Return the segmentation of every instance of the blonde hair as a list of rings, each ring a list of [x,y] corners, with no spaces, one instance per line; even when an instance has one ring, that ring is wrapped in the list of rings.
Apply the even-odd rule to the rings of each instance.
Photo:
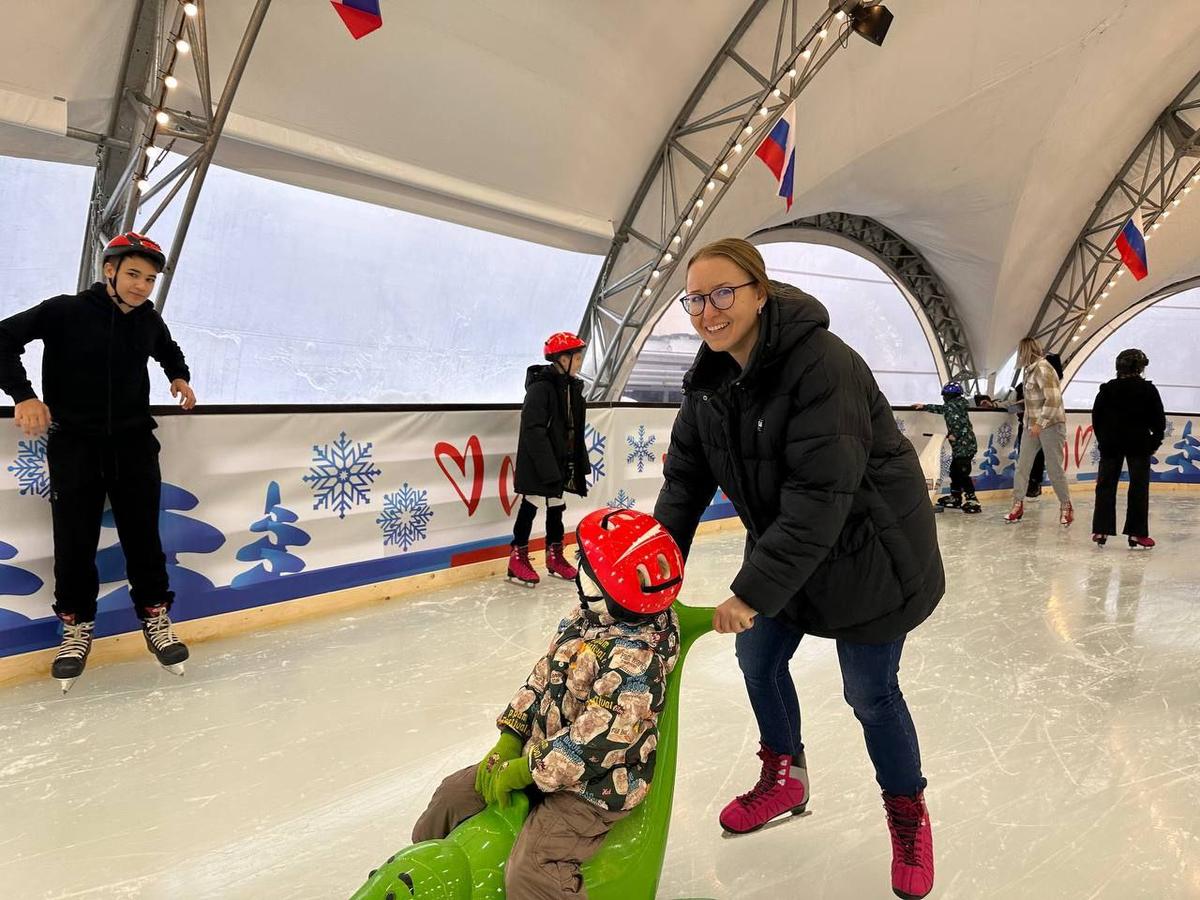
[[[1019,368],[1024,368],[1036,362],[1040,359],[1044,358],[1045,354],[1044,350],[1041,344],[1037,339],[1030,337],[1026,337],[1021,340],[1018,347],[1017,358],[1017,364]]]
[[[769,290],[769,279],[763,257],[757,248],[748,241],[738,238],[726,238],[705,245],[695,252],[688,261],[688,268],[701,259],[717,257],[728,259],[744,271],[765,292]]]

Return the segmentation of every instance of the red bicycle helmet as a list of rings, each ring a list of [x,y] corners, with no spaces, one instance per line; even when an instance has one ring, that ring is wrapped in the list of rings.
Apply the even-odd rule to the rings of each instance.
[[[580,590],[585,599],[597,599],[585,589],[583,576],[588,578],[608,604],[610,612],[620,619],[620,611],[638,618],[653,616],[667,609],[680,594],[684,569],[683,556],[676,542],[662,525],[649,514],[626,509],[600,509],[586,516],[579,524],[576,533],[580,556]]]
[[[128,232],[115,236],[106,246],[103,253],[103,262],[134,254],[145,256],[154,261],[160,271],[166,266],[166,256],[160,245],[143,235],[133,232]]]
[[[548,338],[544,345],[544,358],[549,361],[562,354],[575,352],[584,348],[587,344],[572,332],[558,332]]]

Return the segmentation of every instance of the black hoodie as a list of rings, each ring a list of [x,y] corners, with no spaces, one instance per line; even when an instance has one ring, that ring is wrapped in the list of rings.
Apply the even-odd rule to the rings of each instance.
[[[43,340],[43,394],[56,428],[72,434],[109,435],[133,429],[152,429],[156,425],[150,414],[147,362],[150,357],[159,362],[170,381],[191,379],[183,354],[150,301],[125,314],[108,295],[105,285],[99,282],[78,295],[60,295],[0,322],[0,387],[16,404],[36,396],[20,358],[28,342]]]
[[[771,281],[757,344],[743,372],[727,353],[701,348],[684,382],[684,398],[672,432],[664,470],[665,481],[653,513],[687,553],[698,522],[719,484],[728,496],[748,532],[744,562],[730,589],[762,614],[779,617],[807,633],[867,643],[885,643],[903,636],[930,615],[944,593],[944,575],[925,478],[913,445],[899,433],[892,411],[863,359],[828,330],[829,314],[818,301],[789,285]]]
[[[1139,376],[1117,377],[1101,385],[1093,407],[1092,418],[1095,436],[1102,454],[1107,456],[1150,455],[1161,445],[1165,434],[1166,421],[1161,398],[1154,384]]]
[[[526,394],[522,408],[515,476],[515,487],[518,493],[532,496],[560,498],[566,490],[584,497],[587,492],[586,477],[590,468],[584,440],[586,408],[583,396],[583,382],[578,378],[566,375],[551,365],[537,365],[527,369]]]

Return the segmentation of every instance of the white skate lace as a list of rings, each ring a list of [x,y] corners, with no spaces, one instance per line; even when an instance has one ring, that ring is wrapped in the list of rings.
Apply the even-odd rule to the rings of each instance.
[[[63,624],[63,642],[57,654],[56,659],[76,659],[83,658],[86,654],[90,645],[94,626],[94,622],[86,622],[73,625]]]
[[[172,623],[166,612],[162,612],[144,620],[143,626],[152,643],[156,649],[161,650],[178,642],[172,630]]]

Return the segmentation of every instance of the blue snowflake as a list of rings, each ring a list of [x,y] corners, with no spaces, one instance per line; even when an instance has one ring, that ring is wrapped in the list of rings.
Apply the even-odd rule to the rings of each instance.
[[[383,473],[374,465],[371,458],[373,443],[351,442],[343,431],[336,442],[322,446],[314,445],[311,472],[301,480],[311,483],[315,501],[312,509],[333,509],[344,520],[346,511],[360,504],[369,504],[371,488],[376,477]]]
[[[594,486],[601,478],[605,477],[604,461],[606,446],[606,437],[598,432],[593,426],[588,423],[585,427],[584,438],[591,467],[587,482],[589,487]]]
[[[996,443],[1002,448],[1010,445],[1013,439],[1013,428],[1010,422],[1003,422],[996,431]]]
[[[645,426],[641,424],[638,428],[637,436],[629,435],[626,439],[631,451],[627,456],[627,463],[636,463],[638,472],[642,474],[646,463],[655,461],[655,454],[652,448],[656,441],[656,435],[645,436]]]
[[[606,503],[607,507],[614,509],[633,509],[636,505],[635,499],[626,493],[625,489],[620,489],[616,497]]]
[[[1174,436],[1175,432],[1175,425],[1174,420],[1168,419],[1164,431],[1164,438],[1169,438]]]
[[[940,476],[942,480],[948,479],[950,474],[950,469],[952,461],[952,452],[947,441],[942,447],[940,457]]]
[[[906,422],[899,417],[895,417],[895,422],[897,429],[901,435],[906,435],[908,426]]]
[[[428,525],[434,514],[428,503],[428,491],[412,489],[406,481],[399,491],[385,494],[383,511],[376,521],[383,532],[385,545],[399,545],[403,551],[407,551],[412,545],[428,536]]]
[[[1089,457],[1092,464],[1099,465],[1101,458],[1101,450],[1099,444],[1093,441],[1089,453]]]
[[[19,486],[19,495],[36,495],[49,499],[50,485],[46,456],[46,438],[38,438],[33,440],[18,442],[18,454],[12,465],[6,468],[17,478]]]

